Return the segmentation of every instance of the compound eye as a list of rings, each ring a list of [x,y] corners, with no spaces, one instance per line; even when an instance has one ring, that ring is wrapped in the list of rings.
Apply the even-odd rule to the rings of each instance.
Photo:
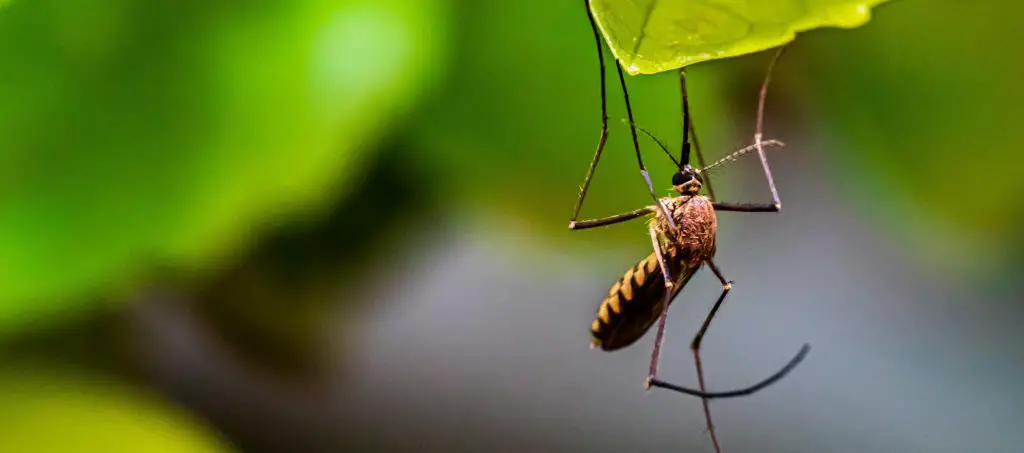
[[[680,172],[676,172],[672,178],[672,182],[673,186],[679,186],[685,184],[693,179],[692,175],[686,173]]]

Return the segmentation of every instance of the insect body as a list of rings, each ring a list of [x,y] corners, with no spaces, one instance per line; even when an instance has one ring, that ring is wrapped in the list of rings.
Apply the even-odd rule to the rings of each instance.
[[[607,352],[634,344],[656,322],[657,326],[647,379],[647,387],[658,387],[701,398],[709,433],[717,453],[721,453],[708,403],[710,399],[748,396],[780,379],[797,366],[808,353],[810,346],[804,344],[797,356],[773,375],[754,385],[725,392],[707,392],[700,359],[700,344],[732,286],[715,263],[717,211],[750,212],[779,212],[781,204],[763,148],[782,144],[773,140],[762,140],[765,102],[768,86],[778,53],[773,58],[761,87],[754,144],[729,155],[710,165],[705,164],[690,117],[685,74],[681,69],[679,75],[683,119],[682,126],[682,148],[678,161],[661,141],[635,124],[621,61],[614,61],[624,98],[638,166],[655,205],[603,218],[578,220],[590,183],[601,157],[608,134],[608,120],[601,38],[590,7],[590,0],[583,0],[597,47],[597,56],[601,79],[601,134],[569,223],[569,230],[583,230],[648,216],[652,253],[632,267],[613,285],[598,308],[597,316],[591,325],[591,343]],[[669,304],[705,263],[722,284],[722,292],[690,343],[700,389],[688,388],[658,379],[657,366],[665,336]],[[708,170],[754,150],[759,155],[772,197],[772,203],[723,203],[716,200]],[[649,135],[679,168],[672,178],[673,197],[659,198],[655,194],[640,151],[637,129]],[[691,133],[700,170],[689,166]],[[699,194],[705,188],[708,196]]]
[[[574,230],[604,226],[648,216],[653,253],[628,270],[612,287],[600,306],[591,327],[592,345],[606,351],[621,349],[634,343],[657,322],[658,326],[646,386],[668,389],[702,398],[708,430],[717,452],[721,452],[711,419],[708,399],[749,395],[779,380],[795,367],[807,354],[809,346],[805,345],[787,365],[770,377],[750,387],[724,392],[708,392],[705,388],[700,351],[701,342],[709,326],[733,286],[714,262],[718,211],[749,212],[780,212],[781,204],[764,151],[766,146],[782,144],[775,141],[762,141],[763,112],[771,72],[778,55],[772,60],[761,88],[754,144],[731,154],[710,165],[706,165],[690,118],[685,73],[680,69],[682,120],[682,149],[678,161],[657,138],[635,125],[621,62],[616,64],[638,166],[656,205],[600,219],[577,220],[606,141],[608,130],[604,66],[600,34],[590,10],[590,0],[584,0],[597,48],[601,80],[602,124],[600,140],[582,185],[569,225]],[[658,363],[666,326],[668,306],[685,285],[705,263],[722,284],[722,291],[690,345],[694,358],[700,390],[683,387],[658,379]],[[751,151],[757,151],[773,198],[773,203],[723,203],[716,200],[706,171]],[[673,161],[678,169],[671,181],[677,196],[657,198],[642,159],[637,134],[638,129],[652,138]],[[694,169],[689,166],[691,133],[701,169]],[[700,194],[703,185],[708,196]]]
[[[672,230],[660,211],[652,208],[651,228],[661,237],[670,238],[659,242],[669,273],[669,281],[673,282],[673,294],[668,298],[669,304],[678,292],[705,262],[713,257],[716,249],[717,220],[711,200],[698,194],[701,184],[699,176],[693,175],[692,179],[674,186],[681,194],[677,197],[662,198],[662,202],[679,228]],[[655,251],[628,271],[611,288],[608,295],[600,305],[597,316],[592,325],[592,343],[607,351],[616,350],[630,345],[640,338],[654,323],[660,314],[661,302],[665,297],[667,285]]]
[[[778,204],[749,204],[719,203],[699,193],[702,185],[701,172],[753,150],[782,143],[771,140],[758,143],[738,151],[699,171],[684,164],[673,177],[673,188],[679,195],[660,199],[660,206],[650,206],[627,213],[600,219],[570,222],[570,228],[583,229],[619,223],[646,215],[650,216],[649,227],[654,252],[631,268],[614,284],[599,307],[597,315],[591,326],[592,345],[606,351],[613,351],[631,345],[646,333],[655,322],[659,322],[647,383],[648,387],[654,386],[702,397],[710,434],[717,451],[721,451],[710,418],[707,399],[748,395],[780,379],[795,367],[809,351],[806,344],[789,363],[774,375],[751,387],[725,392],[706,392],[699,350],[703,337],[732,286],[715,264],[717,221],[716,210],[750,212],[770,212],[778,209]],[[709,266],[722,284],[722,292],[691,343],[701,390],[689,389],[658,379],[658,363],[665,332],[667,309],[678,293],[705,263]],[[672,222],[662,213],[662,208],[670,214]],[[683,162],[689,158],[684,145]]]

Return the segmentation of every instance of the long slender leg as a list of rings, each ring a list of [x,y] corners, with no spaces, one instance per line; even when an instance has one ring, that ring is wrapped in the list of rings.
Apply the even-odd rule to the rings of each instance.
[[[715,210],[742,212],[781,212],[781,201],[764,151],[763,130],[763,122],[767,93],[773,71],[777,61],[785,49],[784,45],[774,55],[770,63],[760,90],[756,128],[754,138],[755,144],[773,199],[773,203],[712,203]]]
[[[659,327],[657,333],[650,371],[646,384],[648,388],[656,387],[706,399],[730,398],[748,396],[773,384],[787,375],[801,363],[809,352],[810,348],[809,344],[804,344],[798,352],[788,363],[775,373],[767,378],[753,385],[744,388],[726,391],[710,392],[703,389],[697,390],[669,383],[657,378],[658,361],[667,319],[667,310],[663,310],[659,320]],[[669,301],[677,295],[683,286],[682,275],[678,281],[666,281],[666,287],[672,290],[665,293],[670,294],[663,302],[666,308]],[[656,236],[652,230],[652,240],[660,266],[663,270],[668,268]],[[725,296],[724,292],[716,303],[715,310],[720,306]],[[703,385],[702,371],[698,365],[699,377]],[[710,321],[706,321],[701,332],[705,331]],[[720,272],[715,273],[722,279]]]
[[[681,156],[680,160],[683,165],[689,165],[690,149],[690,145],[689,134],[691,130],[690,125],[689,101],[686,83],[685,70],[680,68],[680,85],[681,99],[682,121],[682,134]]]
[[[782,203],[778,197],[778,190],[775,189],[775,180],[771,175],[771,170],[768,166],[768,158],[765,154],[764,148],[761,144],[761,140],[764,135],[765,102],[768,98],[768,86],[771,82],[771,74],[775,69],[775,65],[785,49],[785,45],[779,48],[768,65],[768,70],[765,74],[765,80],[761,84],[761,94],[758,100],[758,123],[757,128],[754,133],[754,142],[758,147],[758,155],[761,159],[761,166],[765,171],[765,176],[768,180],[768,186],[771,190],[771,197],[778,209],[782,209]]]
[[[693,148],[695,149],[699,166],[703,168],[707,166],[699,141],[693,121],[689,114],[689,104],[685,70],[680,68],[680,83],[682,103],[683,121],[683,154],[689,154],[690,143],[687,137],[692,137]],[[715,196],[709,173],[702,176],[704,187],[705,185],[711,201],[715,201]]]
[[[677,229],[677,226],[658,196],[655,191],[646,168],[643,162],[640,150],[637,132],[630,102],[627,88],[621,64],[616,62],[620,83],[624,96],[628,119],[636,155],[641,174],[647,185],[650,193],[656,204],[672,230]]]
[[[596,43],[600,74],[602,125],[600,137],[598,145],[589,167],[583,183],[580,188],[580,192],[574,210],[570,223],[570,229],[576,221],[578,217],[604,147],[608,136],[608,122],[606,92],[606,79],[602,45],[599,32],[589,7],[589,0],[584,0],[586,14],[590,22]]]
[[[760,91],[757,118],[756,129],[754,138],[760,160],[764,171],[772,194],[774,203],[778,210],[781,210],[781,202],[767,160],[762,144],[763,132],[763,122],[767,93],[773,71],[777,61],[784,51],[787,46],[782,46],[774,55],[769,65]]]
[[[684,284],[685,275],[680,275],[679,280],[673,281],[662,250],[658,234],[652,225],[650,232],[653,248],[664,278],[666,289],[665,296],[661,302],[662,311],[659,316],[658,328],[648,376],[646,383],[646,388],[657,387],[705,399],[705,412],[710,424],[710,417],[706,404],[706,399],[737,397],[750,395],[776,382],[784,377],[790,372],[806,357],[810,348],[807,344],[803,345],[797,355],[778,371],[767,378],[749,387],[734,390],[718,392],[709,392],[704,388],[702,372],[698,361],[698,371],[702,389],[697,390],[672,384],[658,379],[657,374],[661,348],[663,344],[667,320],[667,310],[669,303],[679,292]],[[725,297],[724,292],[716,304],[715,311]],[[717,268],[713,267],[719,277],[723,278]],[[707,325],[711,321],[705,321],[704,331]]]
[[[628,221],[654,212],[657,208],[653,206],[649,206],[625,213],[615,215],[603,218],[579,221],[570,221],[569,228],[573,230],[579,230],[603,226]]]
[[[699,349],[704,335],[709,326],[712,319],[715,315],[732,287],[732,282],[727,280],[713,261],[709,259],[707,262],[709,266],[722,283],[722,291],[718,299],[706,318],[701,328],[691,343],[691,349],[693,353],[698,377],[698,381],[701,391],[705,391],[706,389]],[[706,398],[702,398],[702,403],[706,421],[707,428],[715,448],[715,452],[720,452],[720,446],[715,432],[709,407],[709,403]]]
[[[658,387],[692,396],[710,399],[730,398],[748,396],[773,384],[780,380],[788,374],[805,359],[810,350],[810,344],[804,344],[798,352],[787,364],[774,374],[756,384],[740,389],[728,391],[712,392],[705,392],[676,385],[663,381],[655,379],[650,379],[649,383],[651,387]]]
[[[709,395],[716,397],[733,396],[740,396],[740,393],[712,392],[706,391],[702,365],[699,350],[704,336],[713,318],[721,306],[732,287],[732,282],[726,278],[712,260],[707,260],[709,266],[723,285],[722,292],[697,333],[691,343],[691,350],[693,351],[700,389],[697,395],[702,398],[704,412],[709,433],[715,446],[716,452],[721,451],[713,426],[708,403]],[[793,359],[784,367],[773,375],[761,382],[744,390],[743,396],[753,393],[746,393],[747,390],[757,391],[779,380],[795,368],[806,356],[811,348],[808,344],[804,344]],[[679,391],[684,391],[679,388],[670,384],[659,382],[652,382],[653,385]]]
[[[728,203],[714,202],[712,205],[716,211],[750,212],[780,212],[781,207],[779,204],[767,203]]]
[[[668,306],[671,299],[676,294],[673,290],[674,284],[669,268],[662,252],[659,235],[652,223],[649,228],[652,244],[664,278],[665,290],[664,296],[660,303],[660,311],[654,346],[652,353],[648,377],[645,384],[646,389],[650,389],[652,382],[657,379],[658,365],[660,357],[660,351],[663,343],[665,330],[667,323],[667,318]]]
[[[713,260],[709,259],[706,262],[723,285],[723,290],[717,301],[707,316],[700,329],[691,343],[691,349],[697,350],[699,349],[703,338],[712,320],[719,309],[729,291],[731,290],[733,282],[726,279],[719,269],[715,264]]]
[[[706,167],[706,163],[695,127],[691,118],[690,123],[690,130],[692,139],[693,147],[696,152],[697,159],[700,166],[702,168]],[[708,195],[712,202],[716,200],[715,194],[709,173],[704,173],[700,176],[703,180],[703,184],[707,189]]]

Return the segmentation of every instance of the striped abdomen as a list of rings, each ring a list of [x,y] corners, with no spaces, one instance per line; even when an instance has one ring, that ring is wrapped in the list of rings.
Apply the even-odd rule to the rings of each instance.
[[[628,270],[611,288],[608,295],[600,305],[597,316],[592,325],[592,342],[603,350],[610,351],[628,346],[640,338],[653,324],[660,314],[659,308],[665,294],[665,283],[656,255],[653,253]],[[676,283],[676,291],[682,288],[699,267],[680,262],[677,250],[673,248],[668,251],[665,258]]]

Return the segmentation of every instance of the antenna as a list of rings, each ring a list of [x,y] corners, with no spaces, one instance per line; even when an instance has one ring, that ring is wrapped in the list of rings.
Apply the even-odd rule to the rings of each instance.
[[[668,149],[666,145],[650,132],[641,127],[637,125],[634,125],[635,128],[640,131],[655,142],[666,154],[673,162],[677,167],[677,168],[682,169],[683,165],[680,164],[671,153]],[[623,123],[628,125],[628,121],[626,119],[622,119]]]
[[[682,98],[683,125],[681,154],[680,161],[685,165],[689,164],[690,151],[689,132],[691,127],[690,122],[688,95],[685,72],[683,69],[680,69],[680,83]]]
[[[761,141],[736,151],[701,169],[695,171],[698,173],[702,173],[721,165],[735,160],[741,156],[750,152],[757,151],[763,147],[772,146],[786,146],[782,141],[771,139],[773,140]]]

